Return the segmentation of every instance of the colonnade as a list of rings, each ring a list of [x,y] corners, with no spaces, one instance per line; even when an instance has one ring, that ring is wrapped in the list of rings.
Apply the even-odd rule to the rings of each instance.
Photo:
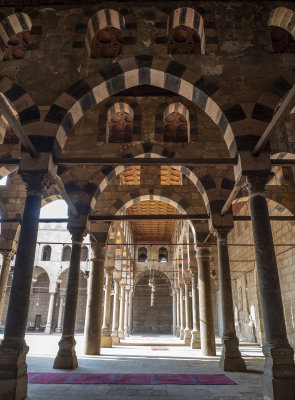
[[[295,390],[295,379],[294,352],[288,342],[277,266],[265,193],[266,175],[254,175],[247,178],[259,283],[266,339],[264,347],[265,362],[264,383],[264,391],[270,399],[280,398],[280,392],[291,393],[283,399],[291,399]],[[22,399],[27,395],[27,373],[26,356],[28,349],[24,339],[28,313],[35,251],[42,194],[42,190],[46,183],[45,174],[39,171],[34,173],[23,172],[22,176],[27,186],[27,194],[20,233],[3,342],[0,347],[0,397],[9,400]],[[194,347],[200,346],[204,354],[215,355],[213,311],[210,281],[210,248],[205,246],[196,246],[197,271],[192,270],[190,279],[185,275],[176,290],[175,312],[177,334],[186,341],[190,341]],[[111,267],[107,272],[104,318],[102,313],[103,284],[104,280],[105,240],[98,236],[99,240],[92,241],[93,258],[91,267],[85,329],[85,354],[100,354],[100,346],[101,334],[105,339],[111,336],[121,338],[128,335],[130,324],[130,289],[125,282],[115,282],[115,294],[113,320],[113,332],[110,331],[110,297]],[[72,369],[77,367],[74,333],[77,307],[81,246],[86,230],[87,217],[82,215],[78,217],[70,216],[68,226],[72,239],[72,250],[66,296],[61,339],[59,343],[59,350],[54,363],[54,368],[63,369]],[[238,348],[238,342],[235,331],[228,252],[226,238],[231,226],[214,227],[217,237],[223,317],[223,347],[220,365],[226,371],[245,371],[245,365]],[[192,310],[189,309],[189,283],[192,287]],[[196,284],[198,278],[198,290]]]

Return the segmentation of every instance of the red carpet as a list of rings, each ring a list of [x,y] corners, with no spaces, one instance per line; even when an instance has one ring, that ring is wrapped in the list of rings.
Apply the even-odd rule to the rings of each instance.
[[[34,383],[39,384],[115,384],[138,385],[161,385],[165,384],[188,385],[234,385],[238,384],[223,374],[198,374],[194,375],[190,374],[97,374],[75,373],[28,373],[28,382],[32,384]]]

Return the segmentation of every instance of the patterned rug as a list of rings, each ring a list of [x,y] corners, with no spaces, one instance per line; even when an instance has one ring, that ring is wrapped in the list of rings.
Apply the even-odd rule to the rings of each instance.
[[[161,385],[165,384],[186,385],[234,385],[238,384],[223,374],[141,374],[97,374],[75,373],[36,373],[28,373],[28,382],[32,384],[111,384],[140,385]]]

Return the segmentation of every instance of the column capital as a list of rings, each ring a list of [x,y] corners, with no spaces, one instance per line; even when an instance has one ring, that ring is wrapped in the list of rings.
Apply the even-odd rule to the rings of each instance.
[[[105,266],[105,273],[109,275],[110,276],[112,275],[115,268],[112,266]]]
[[[10,259],[15,253],[15,250],[11,249],[1,249],[0,252],[1,253],[3,257],[3,261],[6,260]]]
[[[249,196],[257,196],[257,195],[265,197],[265,187],[268,181],[273,175],[271,172],[267,171],[262,171],[264,172],[258,172],[254,174],[249,174],[246,179],[246,184],[245,186],[249,193]]]
[[[49,180],[44,171],[19,171],[19,174],[21,177],[26,186],[27,194],[30,195],[35,195],[33,194],[41,195],[43,190],[47,188],[49,188],[50,184]]]
[[[224,227],[220,226],[222,227],[215,227],[214,234],[217,238],[217,243],[220,244],[226,244],[227,242],[227,238],[228,234],[232,229],[232,227]]]
[[[207,246],[197,246],[195,247],[196,255],[197,259],[209,259],[210,261],[211,253],[211,247]]]

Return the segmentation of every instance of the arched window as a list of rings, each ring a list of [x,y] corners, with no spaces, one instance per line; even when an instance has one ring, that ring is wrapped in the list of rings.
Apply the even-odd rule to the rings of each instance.
[[[132,141],[133,125],[133,110],[127,103],[119,102],[110,107],[107,114],[107,130],[106,134],[107,136],[106,141],[109,143],[119,143],[130,142]]]
[[[86,38],[86,48],[90,58],[96,58],[101,57],[110,58],[117,57],[122,52],[123,46],[123,31],[125,28],[125,21],[122,15],[116,11],[111,9],[104,9],[99,11],[89,20]]]
[[[87,261],[88,255],[88,250],[87,246],[82,246],[81,251],[81,261]]]
[[[32,27],[32,24],[30,18],[27,14],[23,13],[16,13],[7,17],[1,21],[0,26],[0,57],[2,61],[5,61],[17,59],[24,59],[30,35],[30,31]]]
[[[139,247],[138,254],[138,262],[147,262],[147,249],[145,247],[141,247],[140,249]]]
[[[42,255],[42,259],[40,260],[45,261],[50,261],[51,257],[51,246],[47,245],[43,247]]]
[[[192,53],[205,54],[205,44],[204,25],[202,16],[192,8],[186,7],[176,9],[168,19],[168,24],[167,28],[168,34],[168,53],[188,54]]]
[[[295,22],[294,24],[295,17],[295,13],[290,9],[283,7],[278,7],[271,12],[268,23],[272,44],[274,54],[275,53],[295,53]]]
[[[62,261],[70,261],[71,257],[71,247],[67,245],[63,247],[62,256]]]
[[[189,142],[189,113],[187,108],[183,104],[179,103],[173,103],[168,106],[164,111],[163,119],[164,129],[164,142]]]
[[[168,252],[166,248],[162,247],[159,250],[159,262],[168,262]]]

